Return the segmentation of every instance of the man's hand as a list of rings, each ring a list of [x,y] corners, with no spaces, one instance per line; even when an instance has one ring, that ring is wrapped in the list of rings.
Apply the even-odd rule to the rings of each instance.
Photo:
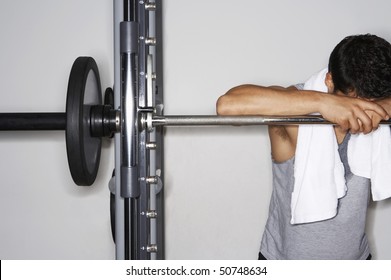
[[[384,120],[380,115],[373,111],[366,111],[366,112],[371,119],[372,121],[373,130],[377,129],[378,128],[381,121]],[[388,114],[389,116],[391,113],[391,98],[385,98],[383,99],[373,100],[373,102],[374,102],[382,107]]]
[[[381,120],[388,120],[389,116],[386,110],[376,102],[354,97],[343,96],[334,94],[325,94],[320,111],[321,115],[326,119],[340,126],[345,131],[349,131],[352,133],[362,133],[366,134],[378,128],[379,124]]]

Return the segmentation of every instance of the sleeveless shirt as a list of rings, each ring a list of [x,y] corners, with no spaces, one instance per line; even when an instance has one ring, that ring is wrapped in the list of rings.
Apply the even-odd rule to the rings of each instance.
[[[262,239],[260,252],[269,260],[278,259],[348,259],[366,259],[370,252],[367,238],[365,232],[366,216],[370,195],[370,180],[351,173],[347,159],[347,145],[351,134],[347,134],[344,140],[339,146],[339,153],[345,169],[345,177],[348,191],[345,196],[338,201],[338,213],[334,218],[323,221],[303,224],[290,225],[291,211],[291,195],[294,184],[294,157],[282,163],[272,162],[273,177],[273,189],[269,209],[269,214]]]

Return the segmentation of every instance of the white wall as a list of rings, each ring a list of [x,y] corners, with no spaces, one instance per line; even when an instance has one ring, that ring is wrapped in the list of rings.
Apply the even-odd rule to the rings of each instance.
[[[305,0],[294,1],[284,0],[267,1],[245,0],[165,0],[164,5],[165,114],[215,114],[215,100],[231,87],[241,83],[276,84],[287,85],[304,80],[315,71],[326,65],[328,56],[333,47],[346,35],[371,32],[391,40],[389,12],[391,4],[385,0],[364,1],[350,0],[332,0],[325,2]],[[219,128],[166,128],[166,258],[171,259],[252,259],[256,257],[267,212],[271,188],[269,144],[264,127],[223,127]],[[0,132],[0,259],[114,259],[114,252],[109,223],[109,204],[107,184],[113,167],[113,146],[105,141],[98,180],[92,188],[77,187],[73,184],[67,165],[64,136],[63,132],[16,133]],[[112,0],[47,0],[23,1],[1,0],[0,5],[0,69],[1,93],[0,112],[29,111],[64,111],[67,81],[71,65],[76,57],[82,55],[92,56],[98,61],[103,88],[113,84],[112,41]],[[376,259],[391,259],[390,225],[387,220],[391,213],[390,200],[371,206],[369,228],[370,239]]]

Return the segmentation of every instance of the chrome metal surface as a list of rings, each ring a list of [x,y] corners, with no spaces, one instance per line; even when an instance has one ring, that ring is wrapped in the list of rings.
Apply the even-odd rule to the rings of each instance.
[[[162,126],[217,126],[230,125],[234,126],[257,125],[283,125],[306,124],[333,124],[320,116],[226,116],[204,115],[176,115],[158,116],[154,115],[151,120],[144,120],[147,122],[151,122],[153,127]],[[391,124],[391,120],[386,121],[382,121],[381,124]]]

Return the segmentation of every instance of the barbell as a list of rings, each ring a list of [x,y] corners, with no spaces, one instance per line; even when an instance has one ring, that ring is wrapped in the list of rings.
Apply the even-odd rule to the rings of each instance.
[[[65,130],[66,146],[69,168],[73,179],[76,184],[82,186],[87,186],[92,185],[96,178],[99,166],[100,160],[102,137],[110,137],[115,132],[119,130],[119,113],[113,109],[113,93],[111,88],[106,89],[105,94],[105,104],[102,104],[102,96],[99,72],[97,65],[94,59],[90,57],[79,57],[74,61],[69,77],[66,101],[66,113],[0,113],[0,130]]]
[[[105,100],[103,105],[99,72],[95,60],[91,57],[78,57],[73,64],[69,77],[66,102],[66,113],[0,113],[0,131],[15,130],[65,130],[68,163],[72,178],[77,185],[82,186],[92,185],[96,178],[100,161],[102,137],[110,137],[121,130],[121,111],[114,109],[114,98],[112,88],[107,88],[105,92]],[[231,125],[235,126],[248,125],[282,125],[305,124],[332,124],[320,116],[237,116],[193,115],[178,115],[166,116],[162,115],[162,108],[157,113],[155,108],[138,108],[138,119],[135,124],[139,130],[147,129],[151,131],[154,127],[165,126],[214,126]],[[381,123],[390,125],[391,121],[381,121]]]

